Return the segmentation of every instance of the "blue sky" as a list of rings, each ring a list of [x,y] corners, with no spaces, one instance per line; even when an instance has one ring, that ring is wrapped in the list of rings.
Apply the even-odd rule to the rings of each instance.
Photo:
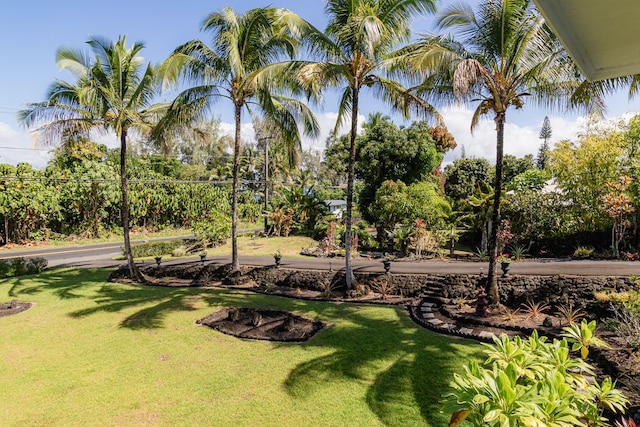
[[[82,48],[89,36],[97,35],[113,39],[124,33],[130,42],[143,41],[147,45],[142,54],[149,62],[156,63],[165,59],[176,46],[194,38],[206,38],[206,34],[199,32],[200,23],[206,15],[228,5],[239,11],[266,5],[285,7],[297,13],[321,29],[325,27],[324,2],[319,0],[274,0],[269,3],[244,0],[229,2],[197,0],[183,0],[179,2],[160,2],[152,0],[113,0],[106,2],[63,0],[54,2],[17,0],[0,2],[0,52],[4,65],[0,71],[0,163],[13,163],[27,161],[38,167],[43,167],[48,157],[46,151],[31,150],[32,143],[27,131],[19,126],[15,118],[15,113],[27,103],[43,101],[48,86],[55,78],[67,78],[57,68],[54,57],[59,46]],[[539,110],[527,105],[522,111],[508,111],[505,152],[520,155],[535,152],[540,143],[538,132],[544,116],[549,114],[554,134],[553,140],[573,137],[578,129],[581,118],[574,113],[563,113]],[[484,122],[471,137],[469,130],[471,113],[468,107],[442,108],[447,124],[460,145],[464,145],[467,154],[493,159],[494,155],[495,133],[491,121]],[[619,117],[627,113],[640,111],[640,98],[629,103],[624,92],[609,98],[609,117]],[[327,103],[317,112],[326,134],[333,125],[337,108],[332,98],[328,96]],[[415,20],[413,27],[415,33],[432,32],[432,18],[425,17]],[[370,111],[391,114],[387,106],[373,102],[366,102],[361,112],[363,119]],[[225,122],[231,122],[230,107],[221,102],[215,115]],[[320,149],[324,146],[324,137],[316,141],[305,141],[305,146]],[[459,148],[448,156],[449,160],[460,156]],[[104,141],[115,147],[118,141]],[[473,5],[479,0],[469,0]]]

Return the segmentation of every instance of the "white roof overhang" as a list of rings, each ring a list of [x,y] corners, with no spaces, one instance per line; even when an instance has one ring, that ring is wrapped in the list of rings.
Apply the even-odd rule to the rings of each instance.
[[[593,81],[636,74],[640,74],[640,1],[636,0],[534,0],[539,10],[586,77]]]

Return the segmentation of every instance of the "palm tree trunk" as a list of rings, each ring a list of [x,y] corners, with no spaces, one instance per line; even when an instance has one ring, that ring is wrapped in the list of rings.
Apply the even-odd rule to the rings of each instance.
[[[129,272],[131,280],[142,283],[143,279],[135,264],[132,253],[130,239],[129,218],[128,192],[127,183],[126,162],[127,140],[127,134],[126,130],[121,132],[120,139],[121,144],[120,149],[120,170],[122,202],[121,213],[122,225],[124,237],[124,242],[125,252],[128,264]]]
[[[492,305],[499,305],[499,292],[496,271],[497,245],[497,235],[500,216],[500,209],[503,172],[503,157],[505,112],[496,113],[495,121],[497,133],[496,156],[495,174],[494,195],[493,210],[491,222],[491,230],[489,244],[489,263],[487,280],[488,284],[487,294]]]
[[[239,271],[239,265],[237,241],[237,219],[238,197],[238,187],[240,164],[240,147],[241,113],[241,107],[236,105],[234,114],[235,118],[235,135],[234,148],[233,171],[232,198],[232,271]]]
[[[4,215],[4,244],[8,244],[9,242],[9,224],[8,215]]]
[[[345,279],[346,291],[352,290],[353,274],[351,263],[351,228],[353,205],[353,191],[355,175],[356,142],[357,132],[358,98],[359,92],[355,86],[352,91],[351,127],[350,142],[350,153],[348,169],[347,188],[347,204],[345,216]]]

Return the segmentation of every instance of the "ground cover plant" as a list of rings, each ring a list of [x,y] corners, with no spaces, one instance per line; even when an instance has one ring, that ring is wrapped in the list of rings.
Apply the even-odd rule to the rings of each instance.
[[[466,360],[481,359],[480,346],[470,341],[436,335],[415,326],[401,308],[304,301],[227,289],[150,287],[105,282],[107,270],[58,269],[36,275],[7,279],[0,283],[0,300],[18,299],[36,303],[32,310],[0,319],[3,338],[0,342],[0,417],[5,425],[261,425],[265,426],[338,425],[445,426],[448,417],[440,412],[442,395],[448,390],[450,381]],[[280,308],[334,324],[306,343],[289,344],[241,340],[195,325],[195,321],[224,306]]]

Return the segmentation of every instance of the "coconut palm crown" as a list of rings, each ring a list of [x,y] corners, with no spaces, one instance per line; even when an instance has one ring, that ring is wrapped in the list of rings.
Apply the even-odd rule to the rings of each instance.
[[[288,10],[269,7],[252,9],[242,14],[235,13],[229,6],[211,14],[202,22],[201,30],[211,34],[211,41],[209,45],[199,40],[192,40],[176,48],[162,66],[165,83],[170,84],[184,83],[190,86],[181,92],[173,102],[166,119],[158,132],[162,133],[176,125],[186,125],[210,113],[217,101],[226,100],[233,106],[235,127],[232,196],[232,267],[235,272],[239,267],[237,244],[237,214],[241,144],[241,123],[243,110],[262,115],[266,121],[276,126],[286,142],[295,145],[300,145],[299,123],[304,133],[313,136],[318,135],[319,127],[310,109],[294,96],[302,93],[292,76],[289,59],[296,55],[301,34],[311,28],[307,22]]]
[[[410,40],[411,30],[411,18],[419,14],[435,12],[435,0],[327,0],[325,10],[329,20],[323,35],[315,34],[307,39],[315,46],[311,51],[317,61],[309,61],[301,67],[299,77],[311,93],[320,93],[328,87],[336,87],[341,92],[336,125],[334,129],[334,135],[342,125],[350,122],[350,152],[347,185],[347,207],[345,216],[346,288],[350,291],[352,280],[351,255],[354,170],[361,89],[372,88],[373,95],[386,102],[405,117],[409,117],[411,113],[416,113],[425,118],[441,118],[436,110],[410,88],[404,87],[396,76],[407,77],[401,73],[390,73],[391,53]]]
[[[110,134],[115,133],[120,141],[120,157],[122,204],[121,210],[125,249],[131,278],[135,280],[143,280],[133,261],[129,236],[129,215],[126,162],[127,142],[132,130],[142,134],[148,134],[166,110],[167,104],[152,102],[158,90],[155,67],[145,64],[140,52],[145,44],[136,41],[130,48],[126,44],[126,36],[120,36],[116,42],[100,37],[93,37],[86,43],[90,46],[92,55],[80,50],[62,48],[57,51],[56,59],[60,68],[70,71],[77,79],[74,83],[57,80],[48,88],[47,101],[31,104],[17,114],[21,122],[34,130],[39,141],[49,144],[60,142],[74,136],[88,136],[90,132]]]
[[[538,12],[531,0],[485,0],[475,10],[464,2],[449,6],[439,14],[438,29],[449,31],[447,35],[426,35],[399,53],[409,68],[426,76],[425,83],[441,100],[473,102],[476,106],[471,123],[472,133],[483,115],[491,115],[496,125],[496,170],[491,231],[489,242],[488,294],[494,303],[499,302],[495,268],[497,231],[500,217],[504,137],[506,114],[509,109],[521,109],[527,101],[542,107],[600,112],[604,111],[603,95],[616,87],[616,82],[589,83],[580,74],[576,66]]]

